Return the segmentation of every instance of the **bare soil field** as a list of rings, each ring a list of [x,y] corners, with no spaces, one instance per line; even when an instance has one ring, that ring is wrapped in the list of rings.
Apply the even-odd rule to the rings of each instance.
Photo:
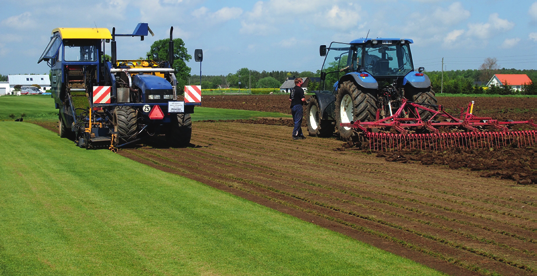
[[[149,145],[120,150],[119,154],[164,171],[184,176],[348,236],[452,275],[537,275],[537,188],[535,179],[537,148],[478,151],[431,152],[421,153],[405,152],[372,154],[353,148],[346,148],[338,139],[309,137],[305,140],[291,140],[292,124],[289,119],[262,119],[236,122],[194,122],[191,146],[186,148],[157,148]],[[203,106],[289,113],[287,96],[262,96],[219,96],[203,98]],[[518,116],[523,119],[535,118],[537,98],[525,99],[501,98],[493,99],[477,98],[479,115],[498,117],[493,115]],[[505,172],[503,166],[508,163],[529,169],[530,174]],[[460,104],[453,104],[453,108],[465,107],[470,98],[463,98]],[[447,105],[455,98],[439,98],[439,104]]]

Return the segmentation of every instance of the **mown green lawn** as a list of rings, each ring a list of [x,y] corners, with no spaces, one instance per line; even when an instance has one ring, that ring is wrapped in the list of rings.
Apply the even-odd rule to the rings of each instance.
[[[6,96],[0,97],[0,121],[12,121],[24,115],[23,119],[28,121],[43,120],[58,120],[58,110],[55,108],[54,101],[50,96],[42,95],[28,95],[26,96]],[[202,107],[195,107],[195,113],[192,114],[192,121],[209,120],[225,120],[248,119],[260,117],[291,117],[291,115],[271,112],[247,111]],[[14,115],[14,119],[9,116]]]
[[[385,252],[352,239],[182,177],[153,169],[106,150],[87,150],[76,147],[68,139],[60,139],[56,134],[36,125],[22,122],[0,122],[0,242],[0,275],[201,275],[433,275],[438,273],[408,260]]]
[[[151,168],[106,150],[87,150],[76,147],[71,141],[59,138],[56,134],[37,125],[9,120],[0,124],[0,275],[436,275],[440,273],[409,260],[393,255],[334,232],[319,227],[215,189],[198,182]],[[14,110],[24,110],[27,117],[36,120],[57,120],[57,113],[51,99],[45,96],[15,97],[0,97],[0,119]],[[197,120],[204,120],[203,112],[196,112]]]

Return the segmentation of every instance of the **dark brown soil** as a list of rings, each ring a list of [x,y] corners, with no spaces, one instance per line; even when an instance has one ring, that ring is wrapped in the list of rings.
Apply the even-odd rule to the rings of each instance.
[[[451,275],[536,275],[537,269],[537,185],[530,185],[529,181],[535,183],[537,148],[520,149],[514,148],[479,150],[454,149],[443,152],[412,151],[381,153],[368,153],[353,147],[344,147],[338,139],[309,137],[305,140],[291,140],[291,121],[287,119],[261,119],[236,122],[193,122],[192,146],[185,148],[157,148],[146,146],[119,150],[119,154],[161,170],[187,177],[340,233],[410,259]],[[290,113],[286,96],[262,96],[218,96],[211,100],[203,99],[203,106],[220,107]],[[522,100],[507,98],[498,100],[505,106],[505,116],[536,116],[537,99]],[[482,111],[491,114],[504,114],[501,110],[483,107]],[[517,104],[531,106],[530,111],[516,111]],[[464,98],[458,106],[465,106],[470,98]],[[525,168],[533,173],[519,171],[515,168]],[[477,101],[480,105],[484,100],[478,97]],[[442,105],[445,98],[438,98]]]

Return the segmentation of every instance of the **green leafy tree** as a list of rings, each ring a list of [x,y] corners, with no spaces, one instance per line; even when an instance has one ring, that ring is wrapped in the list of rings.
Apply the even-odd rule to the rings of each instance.
[[[229,86],[232,87],[238,87],[238,84],[239,80],[237,75],[235,74],[229,73],[226,78],[226,80]]]
[[[282,85],[281,84],[278,80],[273,77],[269,77],[271,76],[260,79],[257,83],[257,88],[278,88]]]
[[[201,85],[202,88],[205,89],[212,89],[216,88],[211,81],[207,80],[202,80]]]
[[[188,79],[190,75],[191,69],[186,64],[192,57],[188,53],[184,43],[182,39],[177,38],[173,40],[174,44],[173,55],[174,61],[172,67],[174,69],[176,78],[178,83],[177,86],[178,91],[183,91],[185,85],[188,84]],[[156,61],[168,61],[169,43],[169,39],[163,39],[154,42],[151,46],[150,51],[147,53],[148,59]]]
[[[537,84],[532,79],[532,84],[527,85],[523,86],[522,90],[522,94],[525,95],[537,95]]]

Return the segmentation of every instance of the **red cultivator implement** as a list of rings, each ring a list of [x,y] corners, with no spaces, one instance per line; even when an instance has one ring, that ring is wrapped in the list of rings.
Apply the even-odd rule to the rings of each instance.
[[[469,103],[467,109],[457,118],[445,112],[442,106],[436,106],[438,111],[403,99],[400,107],[395,113],[388,117],[381,119],[378,110],[376,122],[363,122],[357,121],[349,123],[340,123],[342,127],[352,128],[357,132],[359,139],[366,140],[369,145],[369,149],[373,151],[380,151],[410,149],[433,150],[443,150],[456,147],[461,148],[496,148],[508,146],[521,147],[531,146],[537,143],[537,126],[532,120],[524,121],[509,121],[501,122],[488,117],[479,117],[472,114],[474,102]],[[422,119],[419,111],[433,114],[427,119]],[[515,125],[520,130],[512,130]]]

